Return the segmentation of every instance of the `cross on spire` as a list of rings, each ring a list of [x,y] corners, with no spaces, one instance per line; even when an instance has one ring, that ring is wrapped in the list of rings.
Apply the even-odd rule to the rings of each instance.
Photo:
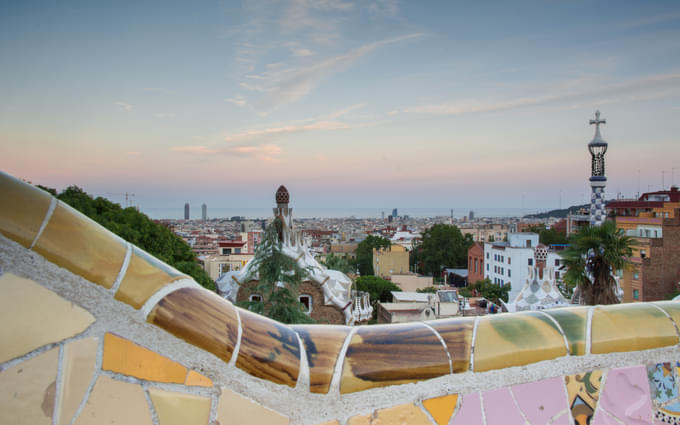
[[[596,120],[591,120],[589,121],[590,125],[596,124],[596,132],[595,139],[599,139],[600,132],[599,129],[600,124],[606,124],[606,119],[604,119],[600,120],[600,111],[596,109],[595,116]]]

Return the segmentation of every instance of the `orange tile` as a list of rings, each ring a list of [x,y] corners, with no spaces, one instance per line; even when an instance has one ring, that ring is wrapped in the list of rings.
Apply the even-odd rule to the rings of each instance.
[[[47,192],[0,172],[0,193],[2,193],[2,202],[0,202],[0,233],[29,248],[40,228],[48,210],[52,198]]]
[[[185,381],[185,385],[192,386],[212,387],[213,385],[212,380],[199,373],[194,371],[195,370],[190,370]]]
[[[423,405],[435,420],[438,425],[447,425],[456,407],[458,396],[457,394],[453,394],[422,401]]]
[[[107,332],[104,339],[104,348],[102,369],[151,381],[184,384],[188,369],[178,363],[125,339]]]

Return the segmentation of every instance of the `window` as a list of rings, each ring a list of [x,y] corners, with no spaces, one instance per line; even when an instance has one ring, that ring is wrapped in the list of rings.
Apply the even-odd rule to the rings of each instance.
[[[262,302],[262,296],[257,294],[251,294],[249,297],[249,301],[254,302]]]
[[[487,262],[486,269],[488,272],[489,270],[489,265]]]
[[[512,270],[508,269],[508,277],[511,277],[511,271]]]
[[[223,248],[222,251],[222,255],[227,255],[231,254],[231,249],[229,248]]]
[[[639,280],[639,271],[638,273],[637,271],[633,273],[633,279],[638,280]]]
[[[312,299],[311,295],[305,294],[299,296],[299,301],[305,308],[305,313],[309,314],[312,310]]]
[[[646,251],[644,250],[640,250],[640,256],[641,258],[645,258],[646,256]]]
[[[557,259],[555,261],[555,266],[559,266],[560,265],[560,261],[561,260]]]
[[[559,280],[560,279],[559,272],[557,271],[555,271],[555,280]]]
[[[533,259],[529,258],[528,260],[528,264],[529,266],[533,266]]]
[[[639,291],[638,289],[634,289],[633,292],[633,299],[638,300],[639,300]]]
[[[490,255],[487,251],[486,255],[487,261],[489,259]]]
[[[508,257],[508,263],[510,266],[511,262],[511,257]]]

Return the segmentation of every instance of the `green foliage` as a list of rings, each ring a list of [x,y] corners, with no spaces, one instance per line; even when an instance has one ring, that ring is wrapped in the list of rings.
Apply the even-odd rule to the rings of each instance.
[[[249,272],[244,281],[259,280],[256,286],[250,289],[250,293],[257,293],[263,297],[262,302],[254,301],[247,301],[238,303],[256,313],[266,316],[282,323],[317,323],[305,313],[304,306],[298,301],[298,288],[300,283],[309,276],[308,272],[297,264],[296,260],[289,257],[282,252],[282,241],[278,238],[283,224],[280,218],[276,218],[265,230],[261,242],[257,247],[249,268]]]
[[[328,253],[325,258],[325,264],[328,269],[336,270],[344,273],[348,273],[354,271],[354,268],[347,259],[347,258],[335,255],[332,253]]]
[[[61,200],[127,241],[141,248],[161,260],[192,277],[200,284],[206,288],[214,291],[216,287],[214,282],[198,263],[196,256],[189,245],[167,228],[160,224],[155,222],[142,213],[131,207],[123,209],[121,206],[101,197],[93,198],[77,186],[70,186],[58,194],[54,189],[39,186]]]
[[[373,318],[377,318],[377,306],[378,302],[391,302],[392,298],[391,291],[401,291],[400,287],[389,281],[376,276],[361,276],[356,279],[355,284],[356,289],[360,291],[368,292],[370,296],[370,300],[373,307]]]
[[[511,289],[511,285],[507,284],[502,286],[492,283],[490,279],[488,278],[476,282],[473,287],[481,296],[499,305],[501,299],[506,302],[508,301],[508,295]]]
[[[429,287],[420,288],[416,289],[416,292],[419,293],[436,293],[438,290],[438,288],[434,286],[427,286]]]
[[[422,237],[422,243],[418,245],[419,252],[425,273],[435,276],[439,275],[443,267],[452,267],[465,268],[467,265],[467,251],[473,243],[471,235],[463,235],[458,227],[445,224],[436,224],[423,232]]]
[[[458,294],[459,296],[469,298],[475,296],[469,287],[464,287],[462,288],[458,288]]]
[[[537,233],[539,236],[539,242],[546,245],[559,244],[568,244],[568,239],[565,234],[553,229],[547,229],[543,226],[531,226],[528,230],[531,232]]]
[[[382,237],[369,235],[368,237],[358,244],[356,251],[356,262],[360,276],[365,276],[374,275],[373,262],[373,249],[387,248],[391,246],[391,242],[387,239]]]
[[[624,269],[627,265],[632,254],[632,248],[633,240],[624,234],[622,229],[617,229],[615,223],[611,221],[607,221],[600,226],[585,226],[580,228],[576,234],[572,236],[569,247],[560,253],[563,263],[567,270],[563,277],[568,289],[576,287],[580,289],[582,302],[588,305],[605,304],[614,304],[619,302],[615,291],[616,285],[612,273],[616,270]]]

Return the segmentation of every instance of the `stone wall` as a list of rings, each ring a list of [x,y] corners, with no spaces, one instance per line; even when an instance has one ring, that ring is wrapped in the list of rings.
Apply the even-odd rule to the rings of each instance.
[[[0,173],[0,321],[0,410],[3,424],[107,424],[202,425],[253,424],[350,425],[407,424],[411,425],[640,424],[679,423],[678,387],[680,302],[663,302],[573,308],[403,324],[352,327],[325,325],[286,326],[236,307],[170,267],[120,239],[38,189]]]

